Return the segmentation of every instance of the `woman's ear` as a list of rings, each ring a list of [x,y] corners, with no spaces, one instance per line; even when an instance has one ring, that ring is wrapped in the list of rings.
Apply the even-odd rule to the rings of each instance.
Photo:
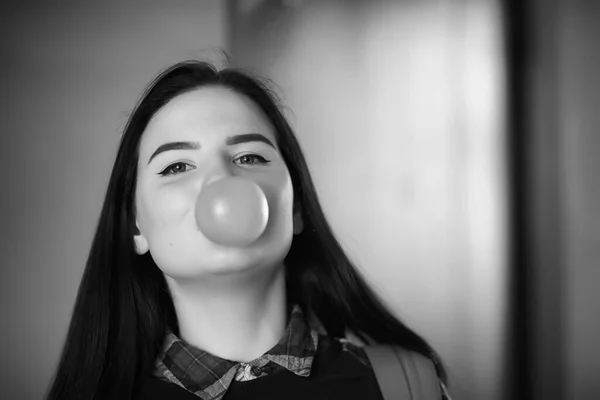
[[[138,255],[142,255],[148,252],[149,248],[147,240],[144,235],[140,232],[139,226],[137,220],[136,221],[136,227],[134,237],[135,250]]]
[[[294,205],[293,224],[293,234],[297,235],[301,233],[303,231],[304,227],[304,222],[302,216],[302,208],[299,203],[295,203]]]

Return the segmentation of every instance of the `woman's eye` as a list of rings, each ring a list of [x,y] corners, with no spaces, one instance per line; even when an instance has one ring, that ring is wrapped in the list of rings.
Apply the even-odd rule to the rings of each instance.
[[[162,171],[159,174],[163,176],[170,175],[175,175],[184,172],[188,170],[188,167],[192,167],[191,165],[183,162],[179,162],[172,164],[167,167]]]
[[[255,164],[257,163],[266,164],[270,162],[271,161],[267,160],[261,156],[254,154],[247,154],[239,157],[234,160],[235,163],[242,164]]]

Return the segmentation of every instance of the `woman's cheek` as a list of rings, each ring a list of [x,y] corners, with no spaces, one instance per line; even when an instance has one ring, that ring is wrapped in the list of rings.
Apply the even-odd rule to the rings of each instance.
[[[181,222],[184,219],[190,214],[190,211],[194,209],[194,196],[190,193],[186,191],[176,190],[172,188],[166,187],[154,195],[152,201],[152,213],[154,217],[153,219],[162,227]]]

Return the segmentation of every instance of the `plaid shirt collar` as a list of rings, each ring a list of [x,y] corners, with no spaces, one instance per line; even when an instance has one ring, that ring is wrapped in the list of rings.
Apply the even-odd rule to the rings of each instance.
[[[172,331],[168,330],[161,350],[155,364],[154,376],[174,383],[193,393],[204,400],[218,400],[222,398],[233,380],[240,381],[245,381],[259,378],[283,369],[287,370],[299,376],[306,377],[310,375],[314,356],[317,349],[319,335],[318,326],[311,326],[298,305],[293,305],[286,330],[280,341],[272,348],[260,357],[248,363],[237,362],[223,359],[192,346],[176,336]]]

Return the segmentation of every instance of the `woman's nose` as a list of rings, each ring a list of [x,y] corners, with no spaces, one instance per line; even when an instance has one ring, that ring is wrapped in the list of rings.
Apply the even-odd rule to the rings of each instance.
[[[221,179],[233,176],[232,167],[232,163],[228,162],[228,160],[221,158],[216,158],[206,163],[202,168],[203,168],[205,172],[204,177],[202,184],[202,188],[203,188],[212,183]]]

